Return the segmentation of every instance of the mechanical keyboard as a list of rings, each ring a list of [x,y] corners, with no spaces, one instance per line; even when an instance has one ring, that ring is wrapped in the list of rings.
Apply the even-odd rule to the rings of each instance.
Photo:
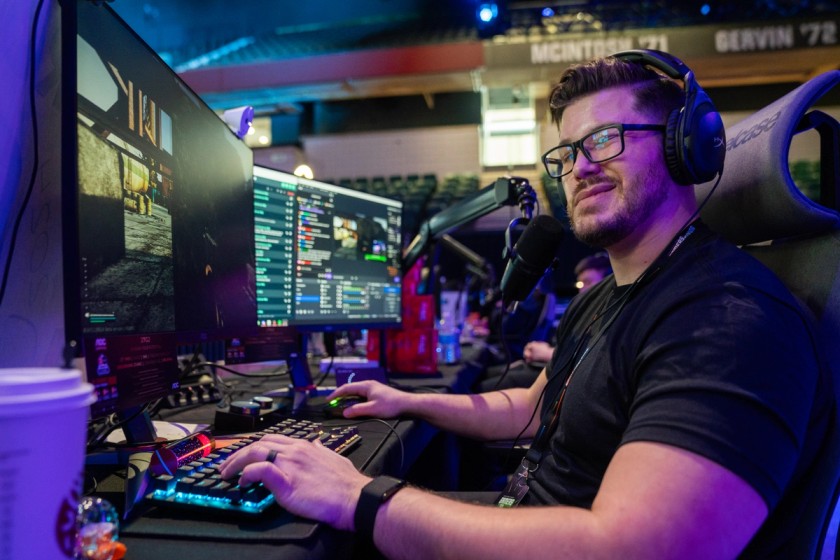
[[[318,439],[325,447],[341,454],[345,454],[360,442],[361,438],[355,426],[328,428],[318,423],[306,420],[288,418],[230,445],[216,449],[207,456],[180,466],[171,474],[153,474],[148,470],[149,481],[145,501],[154,505],[183,507],[195,510],[227,512],[254,516],[259,515],[274,504],[273,495],[260,483],[243,488],[234,480],[223,480],[219,473],[219,466],[230,454],[255,442],[267,434],[279,434],[312,441]]]

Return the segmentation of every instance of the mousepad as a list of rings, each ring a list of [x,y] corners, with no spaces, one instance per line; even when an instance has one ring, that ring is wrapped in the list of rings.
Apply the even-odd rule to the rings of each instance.
[[[319,527],[318,523],[302,519],[275,505],[260,516],[254,518],[246,517],[236,517],[230,514],[212,511],[197,513],[186,509],[153,507],[139,516],[121,526],[120,533],[132,536],[152,536],[191,539],[210,539],[232,541],[258,541],[266,543],[274,542],[279,543],[309,539],[316,533]]]

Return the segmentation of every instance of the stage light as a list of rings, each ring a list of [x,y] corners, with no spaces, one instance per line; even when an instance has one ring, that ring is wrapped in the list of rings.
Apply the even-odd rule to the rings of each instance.
[[[553,17],[555,14],[555,10],[549,7],[546,7],[542,9],[541,13],[542,17],[547,18]]]
[[[507,3],[502,1],[496,2],[478,2],[475,6],[476,27],[480,38],[488,38],[505,33],[510,25],[510,18]]]
[[[498,5],[495,3],[480,3],[477,9],[477,17],[481,25],[482,24],[492,24],[498,16]]]
[[[708,16],[711,10],[711,9],[710,5],[706,3],[702,5],[700,9],[700,13],[704,16]]]

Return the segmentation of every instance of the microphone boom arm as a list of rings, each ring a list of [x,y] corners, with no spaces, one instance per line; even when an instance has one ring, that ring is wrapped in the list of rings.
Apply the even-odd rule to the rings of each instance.
[[[421,256],[426,252],[433,241],[450,230],[470,222],[505,206],[518,205],[523,218],[531,220],[536,199],[536,194],[526,178],[509,176],[499,178],[492,184],[431,217],[422,223],[417,234],[403,253],[403,271],[407,272]]]
[[[467,269],[474,273],[484,281],[494,282],[494,274],[492,265],[480,255],[458,241],[448,234],[443,234],[440,238],[441,245],[460,257],[467,262]]]

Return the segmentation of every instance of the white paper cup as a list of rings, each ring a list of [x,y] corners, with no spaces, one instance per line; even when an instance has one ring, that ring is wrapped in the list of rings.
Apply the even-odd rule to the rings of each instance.
[[[0,368],[0,492],[0,560],[18,560],[22,559],[57,560],[72,558],[75,532],[75,519],[83,476],[86,430],[90,404],[95,400],[92,386],[84,382],[78,370],[51,368]]]

